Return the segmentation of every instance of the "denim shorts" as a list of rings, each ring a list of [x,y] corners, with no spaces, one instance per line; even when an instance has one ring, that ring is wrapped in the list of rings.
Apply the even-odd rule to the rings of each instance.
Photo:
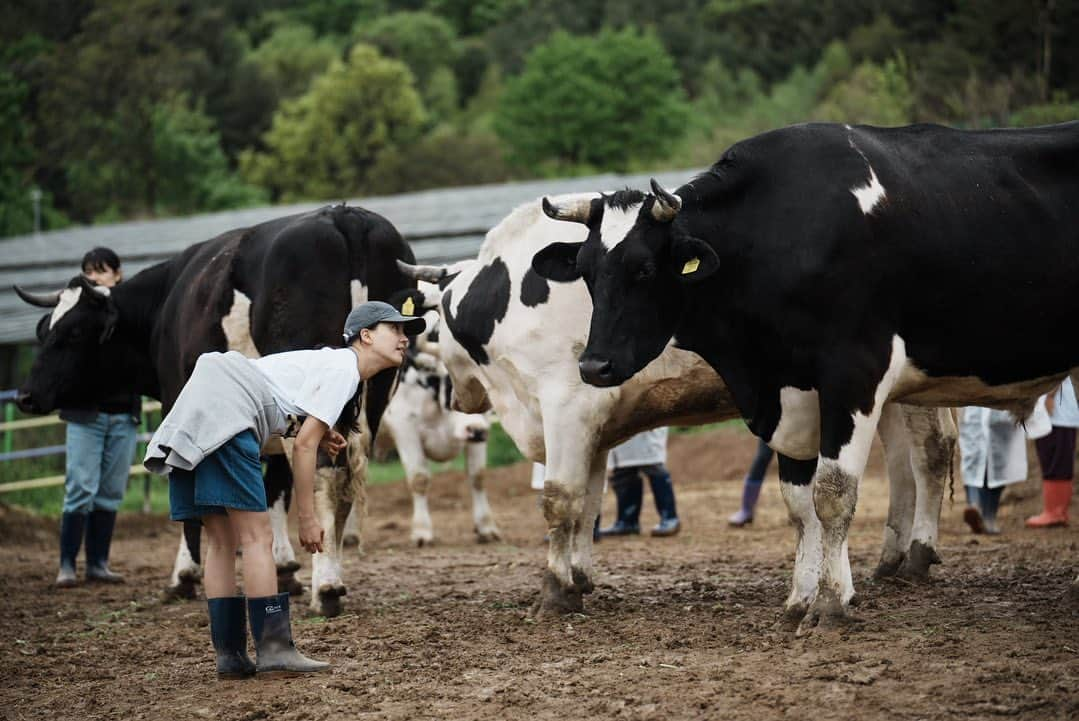
[[[230,509],[245,511],[268,511],[258,440],[253,431],[249,430],[234,437],[208,456],[191,471],[174,468],[169,474],[170,516],[172,520],[193,520],[208,515],[223,515]]]

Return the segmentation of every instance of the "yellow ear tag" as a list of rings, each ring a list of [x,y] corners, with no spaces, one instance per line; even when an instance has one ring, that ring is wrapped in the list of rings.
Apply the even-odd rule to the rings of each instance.
[[[408,297],[403,304],[401,310],[402,314],[406,316],[412,316],[414,313],[415,307],[413,299],[410,297]]]
[[[686,262],[681,272],[682,275],[690,274],[696,271],[700,264],[700,258],[692,258]]]

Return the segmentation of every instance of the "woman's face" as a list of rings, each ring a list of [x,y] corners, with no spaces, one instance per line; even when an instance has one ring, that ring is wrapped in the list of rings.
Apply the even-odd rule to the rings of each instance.
[[[396,367],[402,364],[409,344],[408,338],[405,334],[401,323],[389,323],[383,322],[362,333],[366,340],[365,345],[369,350],[373,351],[375,357],[384,361],[382,368]]]

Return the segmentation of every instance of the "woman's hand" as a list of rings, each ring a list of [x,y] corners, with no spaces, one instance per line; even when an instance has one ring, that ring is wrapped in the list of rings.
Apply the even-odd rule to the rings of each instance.
[[[328,428],[319,443],[319,447],[333,459],[346,447],[347,441],[344,436],[332,428]]]
[[[323,552],[324,530],[314,515],[307,517],[301,515],[299,519],[299,539],[302,547],[310,553]]]

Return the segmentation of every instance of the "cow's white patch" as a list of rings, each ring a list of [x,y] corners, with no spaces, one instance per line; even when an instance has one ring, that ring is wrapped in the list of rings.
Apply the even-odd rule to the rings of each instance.
[[[626,210],[609,206],[604,209],[604,213],[600,228],[601,240],[605,248],[609,251],[614,249],[618,244],[622,242],[636,223],[642,203],[631,204]]]
[[[368,288],[359,280],[353,278],[350,282],[350,293],[352,306],[350,307],[354,308],[368,300]]]
[[[817,390],[802,390],[789,386],[780,389],[781,416],[769,443],[772,448],[792,458],[803,460],[807,460],[817,457],[819,451],[820,429],[819,396]]]
[[[885,199],[886,195],[885,190],[876,175],[872,167],[870,165],[869,170],[870,175],[868,183],[864,186],[855,186],[849,190],[856,198],[864,215],[869,215],[878,204]]]
[[[276,566],[280,568],[288,565],[295,561],[295,554],[288,535],[288,512],[285,506],[285,501],[283,493],[270,509],[269,514],[273,536],[272,547],[272,553]]]
[[[868,416],[857,410],[852,416],[854,427],[850,441],[839,450],[838,464],[842,470],[856,478],[860,478],[864,469],[883,406],[907,364],[907,358],[904,341],[900,336],[894,335],[892,341],[892,350],[888,367],[874,392],[874,405]]]
[[[250,311],[251,301],[247,296],[238,290],[234,289],[234,300],[229,312],[221,320],[221,326],[226,338],[229,350],[237,351],[249,358],[259,358],[260,354],[255,345],[251,335],[250,322]]]
[[[77,304],[82,292],[82,287],[77,287],[73,288],[67,288],[61,292],[58,303],[51,315],[49,326],[50,330]]]

